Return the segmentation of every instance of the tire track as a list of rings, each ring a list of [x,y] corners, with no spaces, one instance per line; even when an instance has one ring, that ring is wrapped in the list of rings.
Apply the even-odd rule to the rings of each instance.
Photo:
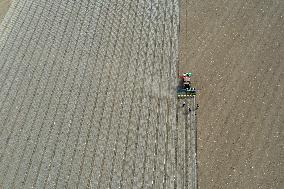
[[[89,141],[88,139],[90,135],[91,123],[90,125],[91,120],[90,121],[89,123],[84,123],[89,126],[87,133],[88,133],[85,138],[87,138],[85,143],[80,144],[82,145],[83,152],[83,157],[80,159],[84,160],[84,158],[86,151],[86,147]],[[69,181],[71,176],[70,175],[72,170],[74,159],[77,159],[78,157],[75,156],[76,154],[75,150],[71,158],[71,163],[70,168],[67,175],[67,181],[65,181],[65,184],[68,184]],[[96,97],[93,97],[96,99],[94,105],[89,107],[87,105],[84,109],[84,112],[88,112],[89,111],[85,109],[90,108],[92,109],[89,112],[91,112],[90,119],[92,119],[93,118],[91,118],[94,112],[94,108],[96,107],[98,91],[99,89],[96,91],[94,91],[94,94],[96,94]],[[93,74],[95,73],[95,67],[94,67],[91,75],[99,75],[98,80],[100,82],[98,82],[94,84],[98,84],[98,88],[102,78],[102,71],[101,71],[97,74]],[[92,96],[91,94],[93,94],[91,91],[92,82],[91,81],[88,87],[89,88],[88,91],[87,97]],[[80,142],[79,139],[80,133],[81,135],[81,131],[80,129],[78,136],[77,134],[76,142],[76,146],[79,145],[78,143]],[[80,165],[80,170],[77,177],[76,178],[80,179],[81,177],[82,170],[82,166]],[[82,123],[85,117],[85,113],[80,121],[80,126],[84,125]],[[101,47],[102,45],[100,44],[102,41],[103,34],[102,33],[98,47],[102,48]],[[103,28],[105,28],[105,22],[103,22]],[[101,8],[100,6],[100,11],[102,10],[102,6]],[[102,3],[101,3],[101,6],[104,4]],[[108,8],[108,5],[105,6]],[[95,55],[98,56],[98,53]],[[101,70],[103,69],[103,67],[102,66]],[[81,162],[81,160],[79,159],[78,160]],[[86,146],[84,147],[83,147],[84,145]],[[76,181],[77,180],[73,181],[76,182]],[[100,14],[99,15],[101,18]],[[75,165],[77,166],[76,163]],[[79,182],[78,180],[77,183]],[[107,12],[109,12],[108,10]],[[79,163],[81,164],[83,163]],[[74,176],[76,176],[75,174]],[[105,18],[106,20],[106,17]],[[97,57],[96,58],[97,60]]]
[[[62,79],[63,81],[63,87],[57,95],[59,95],[58,101],[55,106],[55,113],[51,117],[51,123],[53,122],[52,126],[49,128],[48,132],[47,139],[43,148],[43,152],[40,157],[40,162],[37,168],[36,173],[36,177],[33,184],[33,187],[37,187],[42,188],[45,184],[47,175],[45,175],[47,171],[51,165],[50,163],[47,164],[48,160],[52,158],[52,152],[51,148],[53,148],[53,144],[51,144],[56,138],[57,133],[61,133],[61,122],[62,116],[64,117],[69,103],[70,97],[70,93],[72,92],[74,84],[74,79],[76,76],[76,74],[72,74],[72,72],[78,73],[77,72],[79,64],[75,65],[75,69],[71,63],[72,63],[74,59],[75,53],[80,36],[79,33],[81,33],[83,22],[77,22],[80,14],[80,11],[82,7],[83,1],[80,2],[77,13],[75,17],[74,28],[72,32],[72,36],[75,32],[75,40],[70,37],[69,43],[71,47],[70,51],[66,53],[66,56],[71,58],[67,61],[65,63],[68,63],[65,68],[64,74]],[[57,84],[61,69],[60,69],[56,78],[55,87]],[[63,61],[60,66],[65,66]],[[73,46],[72,42],[75,43]]]
[[[14,62],[12,57],[12,63],[11,61],[11,63],[7,65],[10,55],[10,53],[15,51],[13,58],[14,57],[16,56],[18,54],[24,43],[23,42],[26,36],[29,31],[30,24],[34,21],[35,15],[38,9],[38,4],[34,4],[33,0],[30,6],[26,12],[27,12],[22,23],[21,22],[20,28],[11,42],[7,44],[8,39],[4,43],[4,44],[3,48],[8,50],[7,54],[2,54],[2,49],[0,52],[0,56],[2,56],[2,62],[3,62],[0,68],[0,73],[1,79],[0,84],[1,82],[0,88],[1,92],[3,86],[6,82],[6,80],[9,76],[11,69],[14,65],[15,61]],[[22,42],[18,43],[19,39]],[[7,47],[11,46],[11,48]],[[26,47],[23,48],[26,49]],[[14,69],[11,70],[14,71]],[[33,13],[31,14],[28,13]],[[11,36],[10,34],[9,37]]]
[[[52,101],[52,97],[55,92],[56,86],[55,84],[52,88],[52,84],[48,81],[53,81],[53,70],[56,70],[56,66],[58,66],[58,64],[55,65],[55,59],[59,58],[58,53],[61,51],[57,51],[55,57],[54,55],[54,60],[51,59],[51,69],[48,75],[47,76],[47,83],[45,84],[44,91],[42,98],[43,99],[46,94],[46,90],[47,92],[51,91],[49,99],[47,104],[42,104],[43,107],[47,107],[46,111],[42,113],[44,117],[43,116],[41,123],[36,123],[41,119],[37,119],[37,115],[34,119],[33,124],[38,124],[40,125],[38,134],[37,135],[35,145],[32,151],[31,157],[28,164],[28,168],[25,174],[24,184],[26,183],[26,179],[37,179],[35,178],[29,178],[34,176],[36,175],[30,175],[30,174],[35,172],[33,170],[31,173],[30,169],[36,169],[35,165],[33,164],[32,160],[37,161],[41,159],[37,158],[34,158],[34,154],[35,155],[37,150],[40,149],[40,150],[44,148],[38,148],[38,145],[40,145],[40,141],[44,147],[44,143],[46,143],[39,139],[42,138],[48,138],[46,137],[40,136],[45,132],[41,129],[47,129],[47,127],[43,127],[45,121],[48,115],[48,111],[50,110],[50,106]],[[69,23],[69,20],[67,20],[67,23],[63,31],[63,33],[67,32],[67,28]],[[55,76],[55,83],[58,81],[59,71]],[[63,36],[59,39],[60,41],[59,45],[60,44],[64,44],[63,41],[64,37]],[[56,35],[54,35],[52,44],[57,44],[55,43],[56,37]],[[64,58],[67,51],[63,51],[65,52],[61,52],[63,56],[62,57]],[[70,13],[71,13],[75,3],[74,2],[71,10]],[[48,55],[52,53],[51,48],[48,54]],[[27,183],[32,184],[32,181]],[[49,91],[48,87],[51,87]],[[60,24],[61,22],[63,20],[60,20]],[[62,70],[62,64],[61,66],[60,70],[61,68]],[[69,40],[68,44],[71,41]],[[46,103],[46,102],[47,101],[43,102]],[[67,8],[68,4],[66,7]]]
[[[111,57],[110,59],[114,58],[115,53],[115,49],[112,45],[111,40],[113,36],[112,34],[120,31],[119,30],[113,30],[113,27],[110,27],[115,23],[115,19],[113,19],[108,23],[110,23],[108,31],[109,31],[106,38],[106,42],[102,41],[105,43],[106,47],[105,49],[110,49],[111,54],[108,54],[108,51],[103,49],[103,50],[100,55],[102,55],[100,57],[104,63],[104,61],[108,62],[108,64],[104,64],[102,68],[101,69],[99,83],[99,90],[101,93],[97,92],[96,95],[95,99],[96,99],[95,105],[92,111],[91,119],[90,124],[94,121],[94,112],[95,108],[98,108],[101,104],[103,111],[100,112],[100,117],[98,121],[96,121],[99,125],[97,136],[95,137],[96,143],[95,141],[96,146],[98,142],[100,137],[101,131],[101,122],[102,122],[106,104],[105,104],[103,99],[108,93],[109,85],[105,87],[105,85],[104,81],[103,77],[110,78],[111,74],[111,70],[114,68],[109,68],[110,64],[108,60],[109,56]],[[107,14],[112,13],[112,17],[115,18],[115,13],[116,15],[118,5],[118,1],[116,1],[115,4],[110,7],[107,7],[107,11],[106,12]],[[88,181],[85,186],[90,184],[91,181],[90,178],[92,176],[93,166],[89,167],[91,169],[87,179]],[[95,158],[95,156],[97,148],[92,149],[92,153],[91,157],[92,159],[90,163],[94,163],[93,158]],[[116,46],[118,40],[114,40],[114,46]],[[88,130],[89,133],[91,128],[91,126]],[[105,70],[106,74],[103,74]],[[86,143],[85,150],[87,146],[87,144]],[[81,170],[79,174],[82,174]],[[88,132],[88,137],[90,136]],[[89,138],[87,138],[88,142]],[[107,25],[106,28],[108,28]],[[99,94],[104,94],[102,95]],[[84,163],[83,161],[82,164]]]
[[[86,68],[86,64],[80,68],[80,64],[82,59],[82,49],[77,51],[78,56],[74,48],[73,55],[74,53],[74,58],[72,58],[71,63],[74,62],[78,62],[78,63],[75,70],[75,74],[70,74],[74,76],[71,80],[71,88],[69,91],[69,97],[67,100],[65,111],[66,110],[68,111],[64,113],[64,115],[60,120],[61,125],[55,139],[56,141],[54,145],[55,146],[53,149],[51,159],[49,165],[48,172],[47,170],[48,177],[45,178],[44,184],[44,188],[46,187],[46,183],[51,180],[50,179],[50,171],[52,171],[51,164],[56,165],[57,163],[57,159],[55,156],[57,155],[56,150],[60,152],[63,150],[57,149],[57,148],[62,146],[58,143],[65,137],[61,135],[63,134],[64,135],[65,130],[67,130],[67,134],[65,134],[69,137],[71,126],[74,119],[74,115],[77,109],[77,106],[79,102],[78,99],[79,95],[80,97],[82,83],[84,76],[82,76],[82,80],[78,79],[77,75],[84,75]],[[81,22],[81,25],[79,30],[79,34],[76,40],[76,45],[74,46],[80,46],[81,43],[83,48],[86,45],[87,35],[82,35],[82,29],[85,23],[89,25],[90,22],[86,23],[87,22]],[[86,1],[88,2],[83,2],[83,8],[82,15],[80,15],[83,19],[81,20],[86,20],[87,14],[89,11],[90,1]],[[53,186],[55,183],[47,185],[50,187],[54,187]],[[74,87],[79,89],[78,91],[74,91]],[[76,102],[72,107],[72,102],[76,101],[74,102]],[[64,125],[68,127],[64,129]],[[71,97],[76,98],[72,100]],[[71,106],[71,110],[69,110],[70,105]],[[55,167],[56,171],[59,169]],[[70,115],[70,117],[69,118],[66,116]],[[69,115],[67,112],[70,112]],[[66,141],[67,143],[67,139],[65,139]],[[65,122],[63,121],[66,120]],[[60,163],[59,166],[61,165]]]
[[[72,144],[70,141],[72,137],[70,137],[72,134],[72,128],[77,129],[76,125],[76,121],[78,121],[76,117],[76,113],[79,112],[80,107],[79,100],[78,100],[80,97],[84,99],[82,92],[84,87],[84,81],[86,77],[87,73],[87,67],[89,66],[89,62],[91,51],[90,52],[90,47],[86,56],[85,54],[86,64],[83,73],[82,79],[81,79],[79,87],[79,91],[77,95],[77,98],[74,110],[72,114],[72,119],[69,120],[69,123],[64,123],[68,126],[66,135],[67,139],[62,141],[64,143],[62,147],[61,145],[61,150],[59,149],[58,151],[59,155],[62,150],[63,152],[59,165],[60,167],[53,171],[56,171],[54,178],[55,179],[53,185],[55,185],[54,188],[57,188],[58,183],[61,173],[62,167],[64,163],[65,162],[69,162],[66,160],[64,161],[66,154],[67,145]],[[78,57],[81,57],[79,62],[83,60],[84,60],[83,54],[83,50],[80,51],[81,55]],[[89,41],[93,41],[95,37],[95,32],[91,35],[91,40]],[[86,100],[85,100],[84,107],[81,108],[81,111],[84,112],[86,104]],[[95,11],[93,9],[91,18],[92,20],[95,14]],[[85,37],[84,46],[86,46],[88,41]],[[89,21],[88,28],[92,25],[90,23]],[[87,32],[86,31],[85,36],[87,36]],[[68,118],[64,120],[68,121]],[[87,95],[85,99],[88,97],[88,95]],[[97,3],[96,1],[95,4]],[[99,20],[98,18],[97,21]],[[94,45],[89,45],[92,46]]]
[[[19,118],[21,111],[23,108],[23,106],[24,100],[17,100],[21,102],[19,106],[15,106],[19,108],[16,108],[17,111],[11,126],[11,130],[7,133],[5,134],[4,132],[5,137],[2,137],[2,140],[6,141],[1,143],[5,143],[4,148],[3,150],[1,147],[2,154],[1,152],[0,161],[1,163],[3,159],[3,156],[9,143],[11,138],[18,138],[20,137],[11,136],[13,135],[15,130],[15,126],[19,125],[21,124],[16,124],[16,122]],[[10,107],[8,111],[9,112],[11,111],[13,106],[16,101],[16,97],[18,97],[21,95],[18,95],[19,90],[18,90],[17,90],[11,104],[8,106]],[[25,99],[25,97],[28,91],[27,89],[30,87],[31,79],[30,79],[27,85],[29,86],[21,87],[25,89],[26,89],[24,95],[23,99]],[[10,128],[10,126],[9,121],[7,124],[8,117],[6,117],[3,122],[5,122],[2,124],[6,125],[6,127]],[[29,65],[25,67],[25,69],[24,73],[26,73],[29,66]],[[17,129],[19,129],[19,132],[20,134],[23,128],[21,127]],[[21,86],[22,85],[22,81],[25,81],[22,78],[20,84],[17,85]],[[22,62],[23,59],[22,58],[20,62]],[[36,67],[32,69],[35,70],[36,68]],[[11,145],[14,146],[18,146],[16,145]],[[8,114],[12,114],[14,113],[10,113]],[[9,152],[6,154],[10,154]],[[34,52],[33,50],[32,55]],[[21,77],[23,77],[26,75],[24,74],[25,75]],[[32,33],[31,37],[33,35]],[[7,97],[6,95],[5,98]],[[19,87],[17,88],[19,89]],[[25,119],[24,117],[23,119]],[[7,135],[7,139],[6,137]]]
[[[35,112],[35,117],[31,119],[32,121],[31,126],[32,124],[32,126],[29,131],[30,131],[27,138],[21,157],[21,161],[19,165],[20,168],[21,165],[25,165],[27,164],[22,164],[23,159],[25,159],[24,154],[26,148],[30,148],[32,146],[27,144],[29,141],[35,137],[32,137],[33,131],[35,129],[37,129],[37,127],[35,127],[35,122],[37,117],[40,116],[39,109]],[[48,71],[48,64],[45,62],[43,66],[43,67],[39,73],[40,74],[39,79],[36,80],[37,84],[32,96],[35,97],[35,94],[38,93],[40,97],[40,91],[37,91],[41,89],[39,85],[40,85],[40,83],[44,77],[44,73],[45,67]],[[47,89],[47,84],[49,83],[50,77],[47,78],[47,83],[44,88],[42,95],[40,99],[38,107],[41,107],[43,100],[44,95]],[[54,36],[50,36],[51,34],[50,29],[48,33],[49,36],[53,38],[52,41],[53,41],[51,45],[54,45],[55,39],[56,39],[54,34]],[[50,48],[47,56],[49,56],[50,52],[52,52],[52,48]],[[40,60],[43,56],[44,58],[43,54],[40,54],[39,58]],[[25,179],[27,175],[27,172],[26,172],[24,177],[21,177]],[[33,150],[32,157],[35,149],[30,149],[32,152]],[[39,139],[37,136],[35,140],[40,140]],[[53,69],[54,64],[53,63],[51,69]],[[29,161],[28,166],[30,166],[31,162],[30,163]],[[23,184],[26,181],[22,181]],[[54,20],[51,22],[54,23]],[[32,106],[32,104],[28,105],[31,106]],[[38,136],[39,136],[40,132],[39,132]],[[37,146],[38,141],[36,143]],[[28,161],[28,160],[27,158],[26,161]],[[34,105],[35,107],[37,106],[35,105]],[[19,169],[21,170],[22,169],[18,168]],[[26,169],[29,170],[29,169],[30,168]],[[56,18],[55,16],[54,19]],[[40,130],[42,129],[41,127]],[[29,160],[30,161],[31,161],[31,159]],[[28,118],[27,120],[29,120]],[[50,14],[50,11],[49,12]]]
[[[21,119],[20,120],[24,119],[23,120],[23,124],[21,123],[16,124],[18,125],[22,125],[19,130],[19,131],[18,135],[22,135],[23,130],[27,128],[23,128],[25,122],[27,121],[27,115],[30,109],[32,104],[31,103],[28,105],[27,112],[26,114],[25,112],[25,116]],[[31,85],[30,86],[31,82],[32,79],[29,79],[28,85],[27,87],[23,87],[25,90],[25,95],[23,96],[26,96],[28,92],[28,90]],[[15,127],[16,122],[19,117],[18,115],[20,112],[20,110],[18,110],[16,118],[15,118],[13,123],[12,128]],[[7,140],[10,140],[10,138],[16,138],[17,140],[17,142],[16,142],[18,145],[19,139],[20,136],[14,137],[16,136],[12,136],[12,137],[8,137]],[[12,156],[13,156],[15,148],[12,149],[13,151],[6,154],[12,154]],[[21,103],[20,109],[22,109],[24,101],[24,98]],[[34,73],[36,68],[37,67],[33,68],[32,75],[34,75]],[[8,146],[18,146],[16,145],[11,145],[11,144]],[[31,95],[32,99],[35,95]],[[1,159],[3,156],[3,152],[1,155]],[[39,41],[39,38],[36,43],[36,45]],[[9,136],[11,136],[12,133],[10,133]],[[7,163],[3,163],[7,165],[9,164]],[[44,30],[42,29],[40,33]],[[34,54],[34,51],[31,53]],[[6,149],[9,150],[9,149],[10,148]],[[30,100],[32,101],[34,100],[32,100]],[[41,52],[42,54],[42,51]]]
[[[6,82],[7,77],[8,79],[9,73],[10,71],[15,62],[16,61],[12,61],[9,65],[11,66],[6,69],[8,70],[4,70],[4,73],[1,73],[2,70],[7,61],[7,58],[5,58],[5,55],[1,55],[1,52],[0,55],[1,56],[4,58],[1,58],[1,62],[3,62],[3,66],[0,69],[0,73],[1,79],[0,84],[0,89],[1,99],[2,99],[3,95],[4,96],[6,95],[1,94],[4,90],[2,88]],[[1,127],[4,127],[7,117],[3,116],[5,115],[3,111],[2,113],[4,107],[3,103],[6,98],[6,96],[3,101],[1,101],[0,112],[1,117],[0,118],[5,117],[4,122],[4,124],[2,120],[1,121]],[[18,48],[16,48],[16,52],[14,57],[16,56],[18,51],[22,45],[23,40],[18,46],[14,45]],[[33,14],[29,15],[29,16],[33,18],[35,13],[36,13],[36,10],[32,11]],[[17,37],[20,32],[18,32],[16,37],[15,37],[13,42],[12,45],[13,48],[14,46],[13,44],[17,38]],[[28,28],[27,30],[28,26],[24,31],[24,36],[25,38]],[[10,108],[9,111],[6,111],[7,116],[8,116],[11,110]],[[3,130],[1,128],[0,135],[2,139],[2,134]],[[25,19],[20,26],[22,27],[25,22]],[[31,18],[29,21],[28,27],[32,21],[31,22]],[[13,52],[13,50],[9,49],[8,52]],[[23,37],[22,40],[24,39]],[[8,57],[7,55],[6,57]],[[13,69],[12,71],[14,71]],[[31,6],[32,8],[32,5]]]
[[[73,165],[73,164],[75,161],[75,159],[78,159],[79,162],[81,160],[77,157],[75,156],[77,152],[78,147],[76,146],[80,145],[78,143],[80,142],[79,137],[83,131],[82,130],[83,123],[85,116],[84,112],[88,112],[86,109],[88,108],[87,104],[88,100],[91,95],[91,86],[93,82],[89,80],[88,91],[86,98],[86,103],[84,109],[83,107],[83,111],[82,118],[81,116],[79,127],[80,125],[80,129],[76,137],[76,141],[75,143],[76,147],[76,151],[73,152],[71,156],[71,165],[68,166],[69,171],[67,171],[67,180],[63,182],[67,185],[71,177],[75,177],[73,181],[73,179],[70,180],[75,183],[79,183],[78,178],[79,180],[81,176],[80,176],[82,172],[81,173],[82,169],[80,167],[78,175],[79,176],[75,175],[73,176],[69,174],[73,173],[72,168],[73,170],[77,166],[78,166],[77,164]],[[93,74],[95,73],[95,65],[92,70],[91,76],[93,77],[93,75],[100,75],[98,79],[99,80],[101,80],[102,75],[101,74],[100,76],[101,72],[97,74]],[[100,49],[103,35],[101,31],[101,34],[97,36],[101,36],[99,42],[98,46],[97,44],[97,49]],[[102,2],[99,10],[100,13],[102,9]],[[100,20],[101,17],[101,14],[98,14]],[[92,129],[91,128],[91,126],[89,126],[88,130]],[[98,54],[96,54],[96,58],[94,59],[97,59]],[[82,160],[84,157],[84,153],[83,151],[83,155]],[[104,29],[105,25],[105,23],[103,26]],[[93,93],[99,93],[97,92],[93,91],[95,92]],[[93,41],[92,44],[91,46],[93,46]],[[88,140],[85,142],[88,143]],[[90,125],[90,122],[89,124],[86,125]],[[97,22],[96,26],[98,24]],[[96,80],[95,78],[94,80]],[[66,159],[65,161],[67,161]],[[96,63],[97,65],[97,62]],[[95,105],[94,106],[95,108]]]

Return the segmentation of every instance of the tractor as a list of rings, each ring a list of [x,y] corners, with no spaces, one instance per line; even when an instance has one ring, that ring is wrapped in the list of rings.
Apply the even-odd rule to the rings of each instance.
[[[192,97],[196,95],[196,89],[191,86],[191,77],[192,73],[188,72],[186,73],[185,73],[181,76],[179,76],[179,81],[177,89],[177,97],[180,98],[185,98]]]

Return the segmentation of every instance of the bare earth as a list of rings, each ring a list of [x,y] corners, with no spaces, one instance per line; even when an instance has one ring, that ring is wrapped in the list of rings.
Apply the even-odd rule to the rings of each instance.
[[[284,110],[283,106],[284,88],[284,49],[283,45],[284,39],[284,1],[274,1],[218,0],[214,1],[208,0],[203,1],[185,0],[181,3],[180,67],[180,71],[193,71],[197,87],[200,89],[198,99],[200,106],[198,113],[198,181],[200,189],[223,188],[233,189],[238,188],[242,189],[265,188],[283,188],[283,142]]]
[[[12,0],[0,0],[0,22],[1,22],[5,15],[10,5],[11,1]]]

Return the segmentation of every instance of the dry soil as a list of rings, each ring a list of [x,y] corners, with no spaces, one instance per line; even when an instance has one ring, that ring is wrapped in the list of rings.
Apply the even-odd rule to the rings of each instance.
[[[214,1],[208,0],[203,1],[185,0],[181,2],[180,64],[179,71],[193,71],[193,77],[199,90],[198,101],[200,108],[198,112],[198,183],[200,189],[223,188],[233,189],[238,188],[242,189],[261,188],[283,188],[283,144],[284,110],[283,106],[284,84],[284,49],[283,45],[284,39],[284,1],[274,1],[218,0]]]
[[[10,5],[11,1],[12,0],[0,0],[0,22],[1,22],[5,15]]]

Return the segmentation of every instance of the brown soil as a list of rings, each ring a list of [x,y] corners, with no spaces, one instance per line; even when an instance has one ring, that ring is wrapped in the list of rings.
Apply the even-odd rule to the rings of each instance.
[[[10,5],[11,1],[12,0],[0,0],[0,23],[4,17],[4,16],[6,13]]]
[[[200,108],[197,115],[198,119],[198,183],[200,189],[223,188],[283,188],[283,173],[281,174],[281,166],[283,172],[283,158],[280,157],[283,146],[283,126],[284,122],[283,93],[284,50],[283,46],[284,32],[284,1],[274,1],[218,0],[214,1],[208,0],[203,1],[182,0],[181,7],[180,63],[179,68],[180,72],[187,71],[192,71],[196,85],[199,90],[198,101]]]

